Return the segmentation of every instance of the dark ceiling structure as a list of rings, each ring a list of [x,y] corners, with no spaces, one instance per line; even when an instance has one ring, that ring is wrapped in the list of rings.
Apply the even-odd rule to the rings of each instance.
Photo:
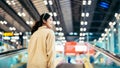
[[[30,32],[31,29],[35,21],[39,20],[41,14],[47,12],[52,12],[52,13],[56,12],[57,14],[57,16],[53,16],[55,22],[61,24],[55,24],[57,28],[58,27],[62,27],[63,30],[62,30],[67,41],[80,40],[89,41],[93,41],[94,39],[98,39],[104,31],[105,28],[109,27],[109,22],[113,21],[115,20],[114,15],[120,11],[120,0],[0,0],[0,31],[8,31],[25,32]],[[84,36],[83,40],[79,38],[82,37]],[[55,31],[60,33],[62,31]],[[4,23],[8,22],[7,23],[7,24]],[[57,36],[60,34],[56,35]]]

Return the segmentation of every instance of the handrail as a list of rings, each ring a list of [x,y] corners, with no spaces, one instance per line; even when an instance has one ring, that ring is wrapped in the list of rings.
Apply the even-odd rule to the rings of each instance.
[[[12,53],[18,52],[22,50],[25,50],[27,48],[19,48],[21,49],[12,50],[0,53],[0,57],[2,55],[6,55]]]
[[[92,47],[95,49],[95,50],[100,52],[110,58],[116,63],[120,65],[120,57],[116,55],[115,54],[105,50],[99,47],[93,46],[89,46]]]

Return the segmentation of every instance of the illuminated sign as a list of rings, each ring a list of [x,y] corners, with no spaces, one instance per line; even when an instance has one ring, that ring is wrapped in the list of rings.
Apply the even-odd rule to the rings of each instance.
[[[77,43],[78,42],[66,42],[65,45],[65,54],[75,53],[73,54],[77,53],[75,51],[75,47]]]
[[[3,33],[3,36],[11,36],[15,35],[11,32],[7,32]]]
[[[109,8],[109,4],[106,2],[100,2],[100,4],[99,4],[101,7],[106,9]]]
[[[87,52],[87,46],[83,45],[78,45],[76,46],[75,47],[75,51],[78,52]]]

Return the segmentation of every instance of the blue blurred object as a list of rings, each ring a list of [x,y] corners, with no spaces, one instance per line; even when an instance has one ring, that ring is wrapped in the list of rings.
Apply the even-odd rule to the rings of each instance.
[[[71,63],[71,57],[68,57],[68,63]]]
[[[101,7],[106,9],[109,8],[109,4],[105,2],[100,2],[99,6],[101,6]]]
[[[93,56],[90,56],[89,60],[90,58],[90,63],[94,63],[94,59],[95,60]]]

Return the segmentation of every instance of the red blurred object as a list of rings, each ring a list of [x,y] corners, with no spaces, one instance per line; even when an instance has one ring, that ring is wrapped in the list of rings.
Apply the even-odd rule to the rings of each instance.
[[[79,53],[79,54],[83,54],[88,53],[92,55],[96,54],[95,53],[95,52],[94,48],[90,48],[91,44],[87,43],[84,43],[80,44],[76,42],[72,41],[73,42],[66,42],[65,45],[64,51],[65,55],[75,55]],[[77,46],[77,47],[76,48],[76,46]]]
[[[64,50],[65,54],[66,55],[68,55],[71,54],[69,55],[73,54],[73,56],[76,52],[75,51],[75,47],[77,44],[78,43],[73,41],[71,42],[66,42],[65,45],[65,50],[64,48],[65,52]]]

